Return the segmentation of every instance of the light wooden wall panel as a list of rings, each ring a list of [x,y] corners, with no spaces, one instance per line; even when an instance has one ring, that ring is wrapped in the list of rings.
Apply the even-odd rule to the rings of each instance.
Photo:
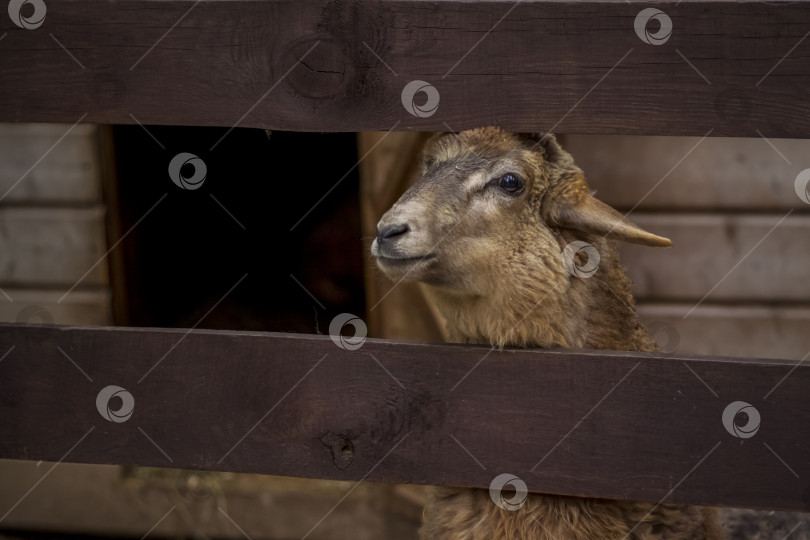
[[[795,208],[810,209],[796,194],[794,184],[797,174],[810,165],[810,140],[795,139],[730,138],[666,137],[565,135],[565,147],[572,154],[599,198],[619,208],[628,209],[634,207],[664,209],[744,209],[767,210]]]
[[[30,204],[43,202],[69,204],[94,202],[100,198],[100,180],[96,130],[95,125],[78,125],[74,127],[62,124],[0,124],[0,191],[1,203],[11,203]]]
[[[0,124],[0,290],[0,321],[89,325],[111,324],[111,296],[108,286],[107,260],[102,258],[107,249],[102,198],[97,126],[61,124]],[[70,294],[62,298],[85,274],[87,274]]]
[[[89,272],[81,282],[81,286],[105,285],[108,281],[106,259],[96,265],[106,251],[104,227],[104,207],[98,206],[86,208],[52,208],[10,207],[0,208],[0,286],[14,286],[41,285],[49,287],[62,287],[66,290],[75,284],[85,273]]]
[[[111,302],[111,294],[108,288],[74,290],[60,302],[66,290],[17,289],[3,288],[5,295],[0,294],[0,322],[27,322],[33,324],[46,323],[76,325],[112,325]]]
[[[810,307],[806,306],[722,305],[702,305],[693,310],[694,303],[663,304],[639,303],[638,312],[645,325],[653,332],[657,342],[665,351],[690,354],[766,358],[776,358],[800,360],[810,353]]]
[[[200,472],[139,467],[124,475],[120,466],[64,463],[53,470],[47,481],[22,501],[2,522],[7,529],[47,530],[86,535],[139,538],[150,532],[150,537],[179,537],[245,539],[245,533],[254,540],[303,538],[323,516],[327,516],[307,537],[313,540],[344,540],[415,539],[421,510],[419,505],[393,493],[390,485],[365,483],[352,490],[355,482],[318,480],[262,475]],[[4,489],[0,491],[0,508],[4,513],[54,464],[0,459],[0,478],[4,478]],[[236,522],[244,533],[235,527]]]
[[[807,275],[810,263],[810,215],[792,214],[779,224],[786,214],[690,214],[646,213],[631,216],[634,222],[646,229],[669,238],[674,242],[671,248],[653,248],[622,243],[620,247],[623,261],[633,282],[635,296],[642,299],[689,300],[698,301],[713,289],[706,301],[810,302],[810,280]]]

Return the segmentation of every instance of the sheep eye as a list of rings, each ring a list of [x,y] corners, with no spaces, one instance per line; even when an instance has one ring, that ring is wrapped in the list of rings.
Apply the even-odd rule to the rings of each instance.
[[[524,185],[524,181],[520,177],[512,173],[508,173],[499,178],[498,182],[498,186],[502,189],[510,193],[516,193],[523,189]]]

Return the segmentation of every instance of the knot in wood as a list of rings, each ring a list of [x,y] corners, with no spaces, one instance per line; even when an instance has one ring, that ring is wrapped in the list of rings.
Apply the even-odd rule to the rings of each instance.
[[[348,436],[341,434],[336,434],[330,431],[323,435],[320,440],[330,452],[333,463],[338,469],[343,470],[349,467],[353,460],[353,444],[351,440]]]

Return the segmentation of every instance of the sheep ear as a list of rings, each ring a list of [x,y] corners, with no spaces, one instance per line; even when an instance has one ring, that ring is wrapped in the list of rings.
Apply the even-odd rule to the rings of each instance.
[[[645,231],[625,218],[616,210],[588,194],[583,197],[577,204],[564,206],[558,213],[556,221],[561,226],[589,233],[602,235],[634,243],[658,247],[670,247],[673,243],[668,239]]]

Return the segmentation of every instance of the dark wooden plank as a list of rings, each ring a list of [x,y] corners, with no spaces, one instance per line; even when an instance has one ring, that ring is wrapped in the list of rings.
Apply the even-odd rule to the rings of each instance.
[[[405,344],[371,340],[355,351],[339,349],[327,336],[176,330],[0,326],[0,434],[0,458],[151,465],[336,479],[460,485],[488,487],[495,476],[506,471],[521,477],[532,491],[653,501],[666,500],[705,504],[809,510],[810,430],[810,367],[780,360],[741,360],[615,352],[522,350],[490,351],[487,347]],[[747,401],[761,413],[761,428],[752,438],[740,439],[727,432],[721,420],[725,407],[736,400]],[[97,409],[97,394],[110,384],[125,388],[135,399],[131,417],[120,424],[106,420]]]
[[[126,123],[243,126],[306,131],[415,130],[459,130],[492,123],[513,130],[553,130],[559,132],[696,135],[758,136],[757,130],[769,137],[810,137],[810,40],[803,40],[810,25],[810,6],[802,2],[682,2],[673,0],[644,3],[538,0],[521,2],[448,0],[336,1],[331,0],[194,2],[189,0],[131,1],[126,2],[49,0],[45,22],[35,30],[18,29],[7,16],[0,18],[0,71],[0,120],[11,121]],[[401,96],[407,83],[424,80],[437,88],[440,98],[435,114],[422,118],[405,111]],[[659,46],[645,43],[633,26],[643,7],[657,6],[674,25],[669,39]],[[659,23],[652,21],[646,29],[657,33]],[[420,105],[427,95],[420,93],[415,100]]]

